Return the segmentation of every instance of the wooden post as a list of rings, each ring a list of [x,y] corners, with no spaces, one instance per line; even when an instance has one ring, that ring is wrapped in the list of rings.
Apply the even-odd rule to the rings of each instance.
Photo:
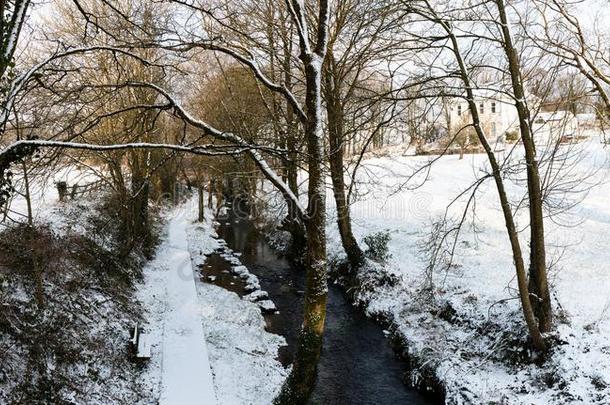
[[[199,184],[198,191],[198,222],[203,222],[204,220],[204,192],[203,187]]]
[[[55,183],[57,188],[59,200],[62,203],[67,195],[68,184],[64,181],[59,181]]]

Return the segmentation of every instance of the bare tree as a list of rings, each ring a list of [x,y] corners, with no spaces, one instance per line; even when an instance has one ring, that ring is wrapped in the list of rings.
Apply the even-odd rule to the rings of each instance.
[[[610,56],[608,52],[608,33],[601,32],[599,28],[589,29],[584,28],[578,13],[574,8],[575,4],[562,0],[537,0],[533,2],[539,22],[536,27],[540,30],[528,30],[528,35],[538,47],[548,53],[553,55],[580,73],[589,83],[601,101],[602,109],[597,114],[606,126],[610,114],[610,77],[607,72],[610,65]]]
[[[546,270],[546,249],[544,235],[543,199],[538,168],[538,160],[531,130],[531,118],[521,74],[521,65],[510,29],[513,22],[509,21],[504,2],[500,0],[495,0],[494,4],[495,10],[486,3],[474,3],[464,9],[440,8],[427,1],[412,3],[405,3],[405,7],[413,14],[437,26],[444,35],[427,37],[429,48],[448,49],[454,59],[456,67],[455,77],[459,78],[472,120],[472,126],[487,156],[491,169],[491,176],[495,182],[511,246],[523,312],[534,347],[540,351],[544,351],[547,345],[542,334],[551,330],[552,324],[552,310]],[[521,138],[525,150],[531,238],[529,279],[514,216],[504,183],[502,163],[497,158],[484,130],[475,96],[476,83],[473,79],[480,65],[489,66],[489,62],[477,59],[474,49],[479,44],[471,38],[489,41],[503,51],[508,67],[505,72],[510,84],[507,91],[513,99],[518,112]],[[488,23],[486,34],[477,29],[475,10],[480,10],[482,20]]]
[[[261,152],[262,148],[252,144],[236,134],[224,132],[193,116],[166,90],[159,85],[142,79],[113,83],[91,85],[87,82],[72,89],[76,92],[91,89],[111,91],[151,91],[157,94],[156,101],[105,113],[103,118],[93,119],[77,132],[83,134],[110,116],[115,116],[132,109],[170,111],[178,118],[210,137],[230,144],[231,148],[223,153],[247,153],[269,181],[275,186],[296,206],[307,228],[307,277],[304,314],[299,346],[291,374],[277,400],[278,403],[305,403],[313,387],[317,362],[321,351],[326,307],[327,287],[327,269],[325,223],[324,153],[321,102],[321,85],[322,65],[326,54],[328,37],[329,3],[323,0],[315,8],[296,0],[288,2],[287,6],[297,34],[300,52],[299,57],[304,74],[304,107],[300,105],[295,96],[285,87],[272,82],[261,69],[254,57],[241,49],[223,45],[211,40],[175,41],[168,44],[164,41],[140,41],[139,45],[144,48],[153,47],[181,53],[194,49],[205,49],[223,53],[248,67],[263,85],[284,97],[298,115],[305,129],[308,161],[309,183],[308,190],[309,203],[306,211],[290,189],[267,163]],[[89,150],[154,149],[165,149],[212,155],[219,147],[214,145],[166,144],[151,142],[135,142],[106,145],[72,142],[73,135],[62,140],[28,140],[14,142],[0,151],[0,156],[7,166],[24,155],[30,154],[33,148],[51,147]],[[100,20],[94,18],[94,10],[79,2],[77,7],[89,24],[101,25]],[[146,31],[141,24],[129,20],[129,16],[121,13],[120,17],[130,22],[135,30]],[[127,50],[121,50],[122,54],[127,54],[146,65],[151,63]],[[209,15],[206,10],[176,2],[180,6]],[[117,9],[104,2],[115,13]],[[97,26],[105,33],[109,30]]]
[[[333,187],[333,193],[337,210],[337,223],[343,247],[347,255],[349,263],[355,268],[362,264],[364,255],[353,234],[350,215],[350,208],[345,181],[345,167],[344,156],[350,133],[361,132],[355,127],[363,122],[363,113],[358,121],[349,120],[349,114],[358,109],[362,112],[366,107],[377,103],[373,95],[365,99],[362,89],[376,78],[383,81],[378,72],[380,63],[389,63],[398,41],[392,41],[392,34],[400,22],[396,7],[390,2],[379,1],[366,4],[358,1],[337,2],[333,10],[330,27],[329,50],[325,63],[323,87],[328,127],[330,173]],[[363,18],[365,8],[368,18]]]

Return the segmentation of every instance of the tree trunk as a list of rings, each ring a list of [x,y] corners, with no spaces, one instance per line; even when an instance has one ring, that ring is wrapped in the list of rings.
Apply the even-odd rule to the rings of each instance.
[[[198,188],[198,222],[203,222],[204,220],[204,206],[205,208],[204,193],[203,186],[200,185]]]
[[[350,208],[346,198],[344,172],[344,110],[341,98],[341,89],[337,79],[335,62],[332,51],[328,51],[326,68],[324,72],[325,80],[326,104],[329,138],[329,156],[330,170],[333,188],[333,193],[337,210],[337,222],[342,244],[350,264],[354,268],[360,267],[364,259],[364,255],[353,234],[351,223]]]
[[[297,405],[306,404],[314,387],[318,362],[321,353],[326,312],[327,294],[327,268],[325,224],[326,220],[324,157],[324,146],[321,111],[321,68],[326,53],[328,4],[325,0],[321,0],[316,50],[313,54],[305,45],[305,41],[301,38],[301,59],[305,68],[306,98],[305,102],[307,119],[305,129],[308,156],[309,172],[307,219],[306,224],[307,239],[306,246],[306,281],[304,301],[304,317],[292,370],[279,395],[273,402],[284,405]],[[295,0],[292,4],[302,11]],[[306,30],[299,35],[309,35]]]
[[[217,215],[223,204],[223,183],[222,178],[220,181],[216,181],[215,184],[216,204],[216,209]]]
[[[27,209],[27,220],[30,227],[33,225],[33,214],[30,189],[28,172],[27,171],[27,166],[24,158],[22,162],[24,183],[25,190],[24,191],[24,197],[26,201]]]
[[[480,119],[468,70],[459,49],[458,40],[447,23],[441,20],[436,20],[443,25],[450,38],[453,50],[459,67],[462,80],[466,90],[469,109],[471,113],[475,131],[479,140],[482,145],[489,160],[501,205],[507,231],[512,251],[522,309],[524,316],[533,345],[537,350],[544,351],[546,346],[534,313],[528,288],[527,275],[517,230],[513,215],[503,181],[501,168],[488,141],[482,128]]]
[[[136,182],[135,184],[140,186],[135,191],[136,194],[132,196],[132,211],[133,231],[132,238],[142,240],[142,251],[146,257],[152,257],[152,243],[149,222],[149,212],[148,208],[150,187],[148,181],[144,180],[143,182]]]
[[[149,225],[149,212],[148,208],[150,188],[149,180],[146,177],[147,170],[146,155],[137,150],[130,156],[131,162],[131,194],[129,203],[131,212],[129,217],[131,228],[130,236],[132,245],[138,241],[141,241],[141,247],[143,252],[146,257],[152,257],[152,237]]]
[[[287,160],[285,164],[286,176],[288,187],[297,199],[299,198],[298,179],[298,136],[299,129],[294,110],[291,104],[286,100],[285,106],[286,112],[286,138]],[[306,240],[304,227],[294,202],[290,199],[286,199],[288,211],[286,228],[291,233],[292,239],[292,250],[294,255],[298,255],[297,249],[304,245]],[[290,33],[282,23],[280,30],[283,47],[283,52],[282,67],[284,75],[284,85],[288,90],[292,91],[292,49],[293,43]]]
[[[213,179],[211,178],[210,177],[208,184],[208,199],[207,204],[209,209],[212,209],[213,207],[213,200],[215,183]]]
[[[549,332],[552,328],[552,308],[547,273],[544,228],[543,199],[536,150],[530,125],[530,118],[529,111],[525,103],[525,93],[521,77],[520,62],[515,48],[513,44],[505,8],[504,0],[496,0],[499,12],[504,41],[504,49],[507,56],[509,69],[519,120],[521,137],[525,151],[530,221],[530,265],[529,269],[530,283],[530,294],[535,297],[533,306],[538,320],[539,328],[542,333]]]

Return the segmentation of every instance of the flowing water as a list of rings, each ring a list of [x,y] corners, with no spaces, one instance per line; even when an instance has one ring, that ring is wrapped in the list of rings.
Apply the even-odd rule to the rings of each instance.
[[[433,404],[433,402],[404,384],[403,379],[407,372],[406,364],[396,357],[380,326],[351,305],[340,287],[331,284],[329,288],[326,328],[323,351],[318,368],[318,378],[310,404],[333,405]],[[302,320],[304,277],[302,269],[296,268],[287,260],[275,253],[249,220],[232,217],[223,219],[218,231],[219,237],[225,240],[229,248],[241,253],[240,261],[259,278],[262,290],[267,291],[279,312],[265,315],[268,331],[284,336],[288,344],[278,355],[278,359],[286,366],[292,362],[299,327]],[[202,269],[202,278],[235,292],[241,296],[245,294],[243,282],[230,274],[230,265],[218,254],[212,254]]]

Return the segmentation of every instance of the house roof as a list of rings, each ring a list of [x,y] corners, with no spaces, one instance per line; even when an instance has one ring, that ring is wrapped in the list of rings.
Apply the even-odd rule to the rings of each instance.
[[[515,99],[504,92],[499,88],[483,87],[485,88],[477,88],[473,89],[473,93],[476,101],[485,100],[494,101],[505,104],[515,105]],[[531,93],[526,91],[526,98],[529,103],[538,103],[539,101],[538,97]],[[454,103],[459,103],[463,102],[463,99],[456,99]]]

